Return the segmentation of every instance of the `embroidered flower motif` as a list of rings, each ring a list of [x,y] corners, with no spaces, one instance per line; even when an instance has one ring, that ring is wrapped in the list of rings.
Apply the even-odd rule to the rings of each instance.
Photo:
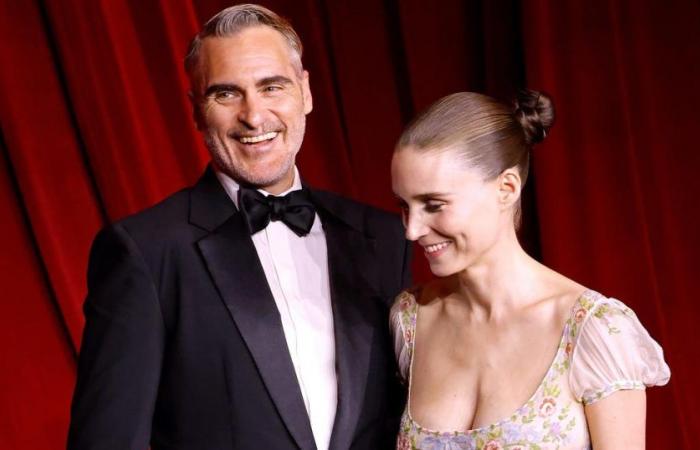
[[[565,352],[567,356],[571,355],[573,348],[573,344],[570,342],[568,342],[565,347]]]
[[[551,397],[545,397],[539,406],[538,410],[538,414],[542,417],[546,417],[550,415],[555,412],[556,406],[556,400]]]
[[[473,449],[475,444],[472,438],[467,435],[456,435],[452,433],[440,433],[430,432],[433,434],[430,434],[423,439],[418,446],[414,446],[411,448],[419,448],[422,450],[454,450]]]
[[[585,309],[581,308],[577,310],[574,317],[576,323],[581,323],[585,317],[587,313],[587,312]]]
[[[485,450],[503,450],[502,446],[499,442],[495,440],[490,440],[492,441],[487,442],[485,446],[482,448]]]
[[[553,422],[550,427],[550,434],[554,437],[558,437],[561,433],[561,426],[559,422]]]
[[[402,433],[401,433],[398,438],[396,448],[396,450],[411,450],[411,444],[410,440],[408,436]]]
[[[413,338],[413,333],[411,329],[406,329],[404,333],[404,338],[406,342],[411,343]]]
[[[514,422],[506,422],[502,427],[502,433],[501,437],[505,443],[516,442],[520,439],[522,433],[521,429],[521,425]],[[521,415],[525,415],[522,412]]]
[[[525,441],[529,442],[538,443],[542,441],[543,437],[542,431],[539,427],[532,425],[534,426],[527,426],[523,428],[522,433],[522,437]]]

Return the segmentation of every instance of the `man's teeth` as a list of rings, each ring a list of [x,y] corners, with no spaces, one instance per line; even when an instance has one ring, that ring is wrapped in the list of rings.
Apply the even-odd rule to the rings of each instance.
[[[247,136],[238,138],[240,142],[245,144],[263,142],[261,141],[270,140],[276,137],[278,133],[276,132],[271,132],[260,135],[247,137]]]
[[[444,248],[450,244],[449,240],[446,242],[439,243],[437,244],[429,245],[425,247],[424,247],[426,252],[431,253],[438,251]]]

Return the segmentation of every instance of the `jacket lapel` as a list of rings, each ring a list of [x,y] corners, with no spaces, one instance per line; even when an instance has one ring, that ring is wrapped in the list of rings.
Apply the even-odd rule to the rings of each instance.
[[[303,449],[315,449],[315,443],[285,338],[278,310],[266,279],[255,248],[242,217],[219,184],[210,168],[192,192],[191,198],[190,221],[212,232],[199,241],[198,245],[212,278],[233,320],[253,358],[263,381],[284,423],[299,447]]]
[[[332,303],[333,307],[338,385],[338,406],[330,445],[330,449],[346,449],[350,447],[357,423],[362,409],[369,372],[369,362],[374,336],[374,326],[366,320],[367,312],[372,310],[372,286],[376,286],[361,268],[368,267],[374,253],[374,239],[362,232],[362,217],[352,215],[322,193],[312,191],[312,197],[322,220],[327,243]]]

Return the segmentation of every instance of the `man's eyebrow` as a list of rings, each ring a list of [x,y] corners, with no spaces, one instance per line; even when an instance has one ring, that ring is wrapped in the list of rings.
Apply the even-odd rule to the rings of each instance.
[[[212,85],[207,88],[204,93],[205,98],[213,94],[225,91],[232,91],[241,92],[244,90],[236,84],[226,83]],[[288,85],[294,83],[291,79],[285,76],[279,75],[264,77],[256,82],[256,87],[268,86],[274,84],[279,84]]]
[[[236,91],[240,92],[242,89],[238,86],[234,84],[229,84],[223,83],[225,84],[215,84],[208,87],[205,91],[203,96],[207,97],[213,94],[225,91]]]
[[[267,86],[273,84],[279,84],[288,85],[293,83],[291,79],[285,76],[279,75],[267,77],[261,79],[256,82],[257,87]]]

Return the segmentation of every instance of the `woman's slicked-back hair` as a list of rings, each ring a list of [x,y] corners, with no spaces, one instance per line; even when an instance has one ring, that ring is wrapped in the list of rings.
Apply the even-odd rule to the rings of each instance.
[[[554,121],[554,112],[552,100],[546,94],[530,90],[522,90],[512,107],[485,95],[469,92],[456,93],[440,99],[410,123],[401,136],[397,146],[397,151],[409,148],[418,151],[452,151],[465,166],[479,170],[483,174],[485,181],[493,179],[509,168],[517,167],[524,185],[527,178],[529,169],[529,157],[532,147],[543,140]],[[520,203],[516,205],[515,218],[516,225],[520,224]]]

